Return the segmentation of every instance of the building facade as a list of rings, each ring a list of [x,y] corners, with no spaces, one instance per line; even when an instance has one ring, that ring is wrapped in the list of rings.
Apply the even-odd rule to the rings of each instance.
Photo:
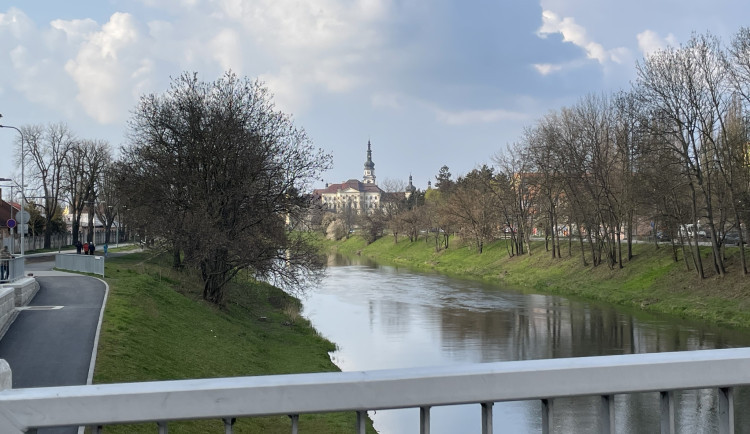
[[[381,199],[384,192],[376,185],[375,167],[372,157],[371,143],[368,139],[367,154],[367,158],[364,164],[364,173],[362,181],[353,179],[337,184],[327,184],[325,188],[314,190],[314,194],[321,202],[323,208],[332,212],[342,212],[351,210],[357,213],[372,213],[381,209]]]

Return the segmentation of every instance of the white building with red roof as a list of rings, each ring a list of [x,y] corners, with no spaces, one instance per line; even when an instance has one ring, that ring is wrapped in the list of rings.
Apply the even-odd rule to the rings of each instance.
[[[314,195],[320,199],[324,208],[333,212],[341,212],[348,209],[352,210],[357,213],[370,213],[381,209],[381,198],[384,193],[376,184],[374,165],[372,158],[371,144],[368,139],[367,159],[364,165],[364,175],[362,181],[351,179],[342,183],[326,185],[326,188],[314,190]]]

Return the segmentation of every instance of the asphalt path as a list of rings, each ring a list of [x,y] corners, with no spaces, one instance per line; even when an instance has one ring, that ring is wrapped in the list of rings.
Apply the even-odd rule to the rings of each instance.
[[[19,311],[16,318],[0,341],[0,357],[6,360],[11,367],[13,388],[23,388],[89,384],[93,366],[97,332],[107,287],[104,282],[96,278],[74,274],[46,271],[54,268],[54,263],[46,260],[27,258],[26,273],[33,273],[40,285],[39,291],[27,306]],[[74,427],[39,429],[39,433],[74,433],[79,431]]]

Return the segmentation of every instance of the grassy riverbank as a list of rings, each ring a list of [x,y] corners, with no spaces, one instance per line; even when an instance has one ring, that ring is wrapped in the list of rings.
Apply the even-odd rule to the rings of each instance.
[[[135,253],[107,260],[106,271],[110,292],[104,317],[94,379],[95,383],[124,382],[333,371],[339,370],[330,360],[327,352],[335,350],[334,344],[319,336],[307,321],[299,315],[300,302],[274,287],[249,281],[236,284],[231,288],[230,302],[224,310],[201,301],[201,287],[198,278],[171,271],[166,258],[154,257],[147,253]],[[337,413],[333,414],[301,416],[300,431],[314,433],[348,433],[354,431],[355,413]],[[239,419],[235,427],[235,433],[288,433],[291,426],[288,416]],[[188,433],[223,432],[222,420],[169,423],[170,432]],[[106,426],[105,432],[154,432],[155,425]]]
[[[542,242],[532,243],[532,255],[509,257],[506,242],[501,240],[487,245],[481,255],[454,238],[449,249],[435,252],[434,240],[413,242],[403,237],[396,245],[391,237],[384,237],[369,245],[361,238],[355,237],[335,243],[329,242],[329,247],[343,254],[360,254],[384,263],[403,266],[419,270],[432,270],[446,274],[494,282],[521,291],[574,296],[637,308],[656,313],[665,313],[685,318],[705,320],[716,324],[735,327],[750,328],[750,276],[743,276],[739,270],[739,251],[737,247],[727,248],[727,264],[729,272],[723,277],[715,276],[700,280],[695,271],[687,271],[684,261],[673,262],[670,246],[657,247],[652,244],[636,244],[634,259],[626,261],[623,269],[610,269],[605,265],[594,267],[582,265],[580,255],[574,244],[572,257],[568,255],[567,246],[562,249],[562,258],[553,259]],[[707,258],[703,264],[707,270],[710,266]]]

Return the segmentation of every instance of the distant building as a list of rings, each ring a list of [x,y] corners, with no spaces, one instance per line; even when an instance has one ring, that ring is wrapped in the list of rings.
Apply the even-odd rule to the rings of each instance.
[[[409,178],[409,182],[405,192],[404,192],[406,199],[409,199],[413,193],[417,190],[412,181],[412,176],[410,173]]]
[[[7,202],[1,199],[0,200],[0,241],[0,248],[4,245],[12,246],[12,234],[18,235],[18,224],[15,230],[9,229],[8,222],[9,220],[17,218],[17,213],[21,211],[21,205],[15,202]]]
[[[351,179],[342,183],[326,185],[326,188],[314,190],[315,197],[320,198],[323,208],[333,212],[341,212],[347,209],[353,210],[357,213],[371,213],[381,208],[381,196],[385,193],[376,184],[376,180],[372,155],[371,144],[368,139],[367,158],[364,164],[364,175],[362,181]]]
[[[326,184],[326,188],[314,190],[314,197],[320,200],[323,209],[333,212],[342,212],[348,209],[352,210],[358,214],[363,213],[371,213],[382,210],[384,200],[393,202],[409,197],[417,191],[412,182],[412,175],[409,176],[409,182],[405,192],[393,193],[386,193],[376,185],[375,166],[372,160],[372,153],[371,144],[368,139],[366,159],[362,181],[353,179],[337,184]]]

